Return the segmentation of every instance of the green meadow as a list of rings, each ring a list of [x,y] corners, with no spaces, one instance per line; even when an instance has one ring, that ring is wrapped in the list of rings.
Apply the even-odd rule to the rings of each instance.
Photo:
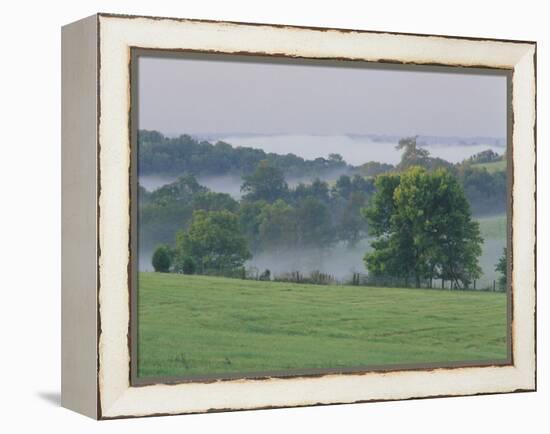
[[[502,293],[440,290],[384,288],[268,282],[204,276],[141,272],[139,276],[138,303],[138,376],[142,378],[201,376],[292,370],[365,367],[379,365],[501,360],[506,358],[506,295]]]
[[[483,237],[484,241],[482,245],[482,254],[479,259],[479,264],[482,269],[482,276],[477,282],[477,289],[492,288],[493,281],[498,281],[499,273],[494,269],[498,259],[502,254],[503,250],[506,245],[507,220],[505,214],[499,214],[497,215],[480,217],[476,219],[479,223],[481,236]]]
[[[484,239],[499,239],[506,240],[507,220],[505,214],[499,214],[497,215],[480,217],[476,219],[480,226],[480,233]]]
[[[486,168],[489,173],[493,173],[506,170],[507,164],[506,160],[500,160],[498,161],[494,161],[486,163],[477,163],[473,164],[474,167],[479,168]]]

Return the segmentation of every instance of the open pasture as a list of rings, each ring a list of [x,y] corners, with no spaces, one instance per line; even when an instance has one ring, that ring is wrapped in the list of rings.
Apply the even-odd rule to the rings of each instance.
[[[504,360],[507,354],[506,335],[506,295],[502,293],[440,290],[382,288],[329,285],[312,285],[158,273],[140,273],[138,296],[138,376],[144,378],[202,376],[292,370],[339,368],[399,364]]]

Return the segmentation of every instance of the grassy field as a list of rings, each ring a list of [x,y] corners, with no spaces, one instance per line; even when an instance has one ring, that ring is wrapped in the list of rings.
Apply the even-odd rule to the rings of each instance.
[[[138,375],[142,377],[207,375],[300,369],[353,367],[369,365],[505,359],[506,355],[506,296],[501,293],[306,285],[155,273],[140,273],[138,299]]]
[[[480,217],[476,219],[479,222],[481,235],[485,239],[506,239],[506,230],[507,232],[506,223],[507,223],[506,214],[496,214],[498,215]]]
[[[477,163],[472,165],[475,167],[482,168],[486,168],[488,172],[492,173],[506,170],[506,161],[504,160],[499,160],[501,161],[497,161],[486,163]]]
[[[482,254],[479,259],[479,263],[484,273],[477,282],[479,288],[492,287],[493,281],[499,279],[499,273],[495,271],[495,266],[501,256],[506,245],[506,238],[507,222],[505,214],[498,214],[498,215],[482,217],[477,219],[480,225],[480,231],[484,241],[482,248]]]

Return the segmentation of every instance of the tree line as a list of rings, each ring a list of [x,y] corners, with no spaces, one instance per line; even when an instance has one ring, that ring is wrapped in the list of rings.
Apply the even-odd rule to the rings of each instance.
[[[397,145],[403,150],[402,159],[396,167],[375,176],[341,175],[331,184],[318,178],[308,184],[302,183],[290,188],[283,171],[268,160],[260,160],[253,171],[242,176],[242,197],[239,202],[227,194],[214,192],[199,184],[191,173],[152,192],[139,188],[140,245],[162,242],[152,258],[156,270],[186,273],[214,274],[244,277],[244,262],[259,252],[311,247],[323,249],[342,241],[352,246],[368,235],[375,237],[371,244],[374,250],[364,256],[365,267],[374,281],[389,277],[402,279],[404,286],[431,286],[434,279],[448,280],[456,287],[468,288],[481,272],[478,263],[482,241],[478,225],[472,218],[472,210],[466,187],[483,181],[483,177],[473,176],[488,173],[466,163],[458,167],[443,160],[431,157],[427,151],[417,147],[415,138],[406,138]]]
[[[223,141],[213,143],[203,140],[199,140],[187,135],[170,138],[156,131],[140,130],[138,133],[139,175],[180,175],[184,174],[221,176],[226,175],[240,176],[252,173],[261,161],[266,161],[273,167],[280,169],[287,177],[320,176],[327,173],[346,170],[348,166],[339,154],[331,154],[326,158],[320,157],[313,160],[307,160],[291,153],[283,155],[272,153],[267,153],[263,150],[249,147],[234,147]]]
[[[286,178],[321,178],[338,173],[344,173],[350,176],[357,175],[371,177],[390,172],[399,172],[413,166],[419,166],[431,170],[444,167],[456,176],[464,189],[474,215],[499,213],[506,211],[506,174],[503,170],[492,173],[476,164],[497,161],[504,157],[490,150],[481,152],[457,164],[453,164],[442,159],[432,157],[427,150],[417,146],[416,137],[411,137],[400,140],[397,148],[404,152],[398,165],[370,161],[358,166],[353,166],[345,162],[339,154],[331,154],[326,158],[320,157],[313,160],[307,160],[292,154],[280,155],[249,147],[234,147],[227,143],[219,141],[215,144],[186,135],[172,138],[167,137],[156,131],[140,130],[138,134],[139,162],[139,175],[171,175],[175,176],[189,174],[196,176],[215,176],[230,175],[240,177],[252,174],[261,162],[267,162],[269,166],[280,170]]]
[[[184,262],[194,263],[195,269],[202,273],[232,273],[254,254],[266,251],[275,252],[289,249],[312,248],[325,249],[339,242],[354,245],[367,234],[367,221],[361,216],[360,209],[366,205],[370,196],[374,193],[374,180],[358,176],[341,175],[332,185],[317,178],[310,184],[300,183],[294,187],[289,187],[281,170],[263,160],[252,174],[243,177],[242,188],[243,196],[239,202],[227,194],[214,192],[199,184],[194,175],[186,175],[152,192],[139,188],[139,224],[140,246],[147,248],[160,243],[174,246],[175,252],[171,258],[173,267],[182,272]]]

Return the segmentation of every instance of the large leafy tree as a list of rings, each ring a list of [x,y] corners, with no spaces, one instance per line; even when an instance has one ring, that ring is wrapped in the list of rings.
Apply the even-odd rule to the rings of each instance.
[[[263,160],[258,165],[253,173],[243,177],[243,183],[240,190],[245,193],[244,198],[251,201],[264,200],[271,203],[286,196],[288,192],[288,186],[285,180],[284,175],[282,170],[269,164],[267,160]]]
[[[362,209],[362,214],[368,220],[370,234],[377,238],[370,243],[374,250],[365,255],[365,263],[370,273],[380,276],[390,276],[404,279],[407,285],[409,279],[414,272],[415,267],[412,246],[413,242],[410,228],[404,225],[400,227],[396,224],[394,216],[398,214],[396,202],[394,198],[395,191],[400,184],[401,176],[397,174],[389,174],[377,177],[375,183],[377,191],[373,196],[368,207]]]
[[[215,211],[198,210],[194,212],[188,231],[180,230],[176,235],[175,258],[175,270],[183,269],[186,260],[190,258],[196,264],[198,273],[214,272],[219,273],[229,272],[243,266],[244,262],[251,257],[247,244],[247,240],[241,233],[237,215],[227,210]]]
[[[363,209],[363,214],[369,222],[369,230],[376,238],[372,243],[373,251],[365,254],[365,262],[369,271],[375,275],[382,275],[402,278],[407,282],[412,278],[417,288],[425,278],[431,282],[433,278],[439,277],[451,281],[458,287],[468,286],[472,280],[480,276],[481,271],[478,262],[481,251],[482,239],[480,235],[478,223],[472,220],[470,208],[463,191],[456,178],[446,170],[440,169],[431,172],[421,167],[413,167],[402,173],[379,176],[376,181],[377,191],[373,197],[369,207]]]
[[[200,209],[211,211],[226,209],[232,212],[238,212],[239,203],[228,194],[212,192],[200,184],[193,175],[186,175],[179,178],[172,183],[163,186],[152,192],[148,192],[140,186],[139,193],[139,225],[140,249],[147,251],[153,250],[159,243],[173,245],[175,234],[181,228],[187,228],[192,218],[193,212]]]

